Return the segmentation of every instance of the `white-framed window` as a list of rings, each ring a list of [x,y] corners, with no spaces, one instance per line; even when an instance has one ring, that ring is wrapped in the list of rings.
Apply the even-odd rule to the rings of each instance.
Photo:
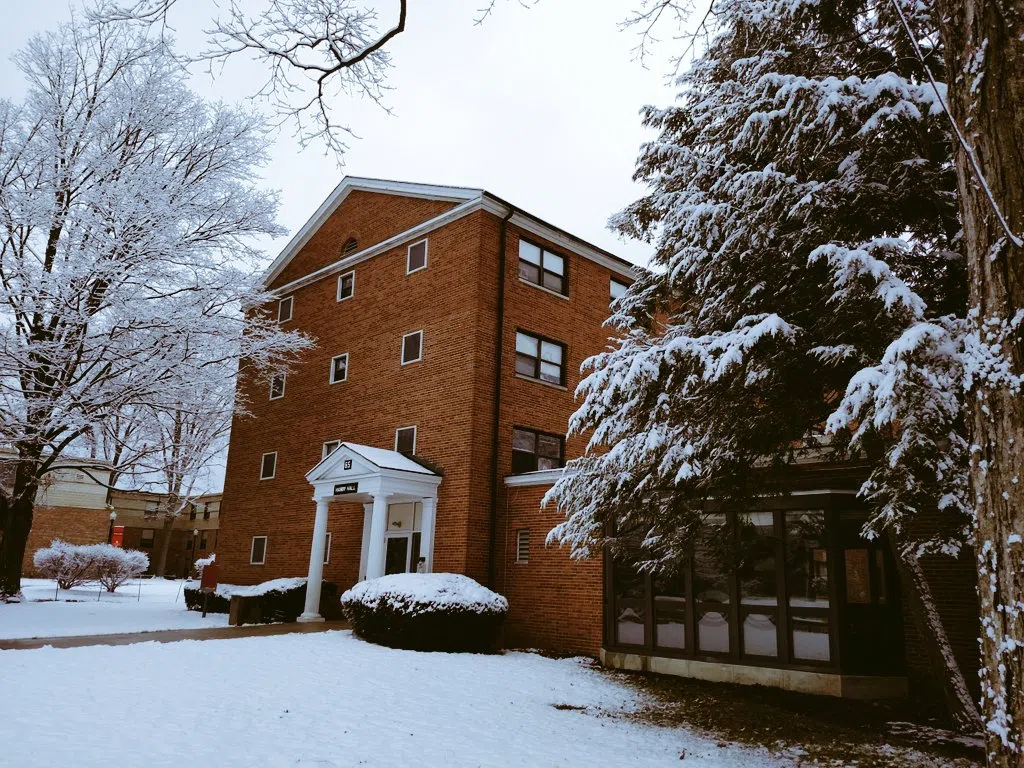
[[[272,376],[270,382],[270,390],[269,399],[274,400],[283,398],[285,393],[286,377],[285,373],[277,373]]]
[[[332,533],[327,531],[326,536],[323,565],[328,565],[330,560],[330,555],[332,540]]]
[[[428,261],[428,242],[426,238],[408,246],[407,257],[407,275],[426,268]]]
[[[281,298],[278,303],[278,322],[281,323],[286,322],[291,320],[293,316],[293,296],[286,296],[288,297]]]
[[[530,547],[529,534],[529,529],[518,529],[516,535],[516,563],[527,563],[529,560],[529,551]]]
[[[415,454],[417,432],[417,428],[414,424],[413,426],[402,427],[397,429],[395,435],[395,451],[408,455]]]
[[[265,564],[266,560],[268,537],[264,535],[262,536],[253,536],[251,543],[250,564],[257,565],[261,565]]]
[[[330,455],[340,447],[341,441],[339,440],[331,440],[323,443],[322,452],[322,459]]]
[[[629,285],[612,277],[610,280],[610,303],[614,303],[618,299],[628,290]]]
[[[340,302],[353,297],[355,288],[355,271],[351,270],[340,275],[338,279],[337,288],[337,301]]]
[[[263,454],[261,459],[260,480],[266,480],[273,479],[276,474],[276,470],[277,452],[269,452]]]
[[[402,339],[401,364],[404,365],[422,360],[422,353],[423,331],[420,330],[403,335]]]
[[[331,384],[343,382],[347,380],[348,359],[349,357],[348,352],[331,358],[330,381]]]

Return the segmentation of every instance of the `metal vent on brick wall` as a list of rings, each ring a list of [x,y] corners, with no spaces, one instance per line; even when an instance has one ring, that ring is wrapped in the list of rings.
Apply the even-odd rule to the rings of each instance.
[[[517,532],[516,561],[522,563],[528,562],[529,558],[529,529],[522,529]]]
[[[342,250],[342,257],[346,257],[354,253],[358,248],[358,241],[354,238],[349,238],[344,244]]]

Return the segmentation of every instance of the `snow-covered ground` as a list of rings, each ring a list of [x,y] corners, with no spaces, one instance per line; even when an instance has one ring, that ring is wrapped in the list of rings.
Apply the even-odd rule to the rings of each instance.
[[[492,656],[399,651],[364,643],[347,632],[334,631],[315,634],[58,649],[0,651],[0,681],[13,695],[0,697],[0,736],[5,764],[20,766],[202,766],[461,766],[678,765],[684,751],[686,766],[759,768],[779,765],[764,753],[732,745],[724,747],[682,729],[659,728],[628,721],[617,715],[636,706],[635,693],[577,660],[554,660],[523,652]]]
[[[204,620],[199,612],[186,611],[181,580],[144,579],[122,586],[114,593],[108,593],[97,585],[84,586],[69,590],[60,590],[54,602],[56,586],[55,581],[44,579],[22,579],[24,603],[0,603],[0,640],[39,637],[89,635],[227,626],[227,615],[210,613]]]

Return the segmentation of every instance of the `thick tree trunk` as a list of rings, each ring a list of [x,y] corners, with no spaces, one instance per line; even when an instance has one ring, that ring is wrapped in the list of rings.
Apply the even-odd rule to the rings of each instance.
[[[158,577],[164,576],[166,571],[166,567],[170,546],[173,525],[176,518],[168,512],[164,517],[162,527],[162,536],[154,569],[154,575]]]
[[[909,599],[908,608],[925,647],[931,672],[942,691],[945,707],[953,727],[958,733],[977,735],[981,729],[981,720],[951,646],[926,577],[919,561],[913,552],[895,542],[894,537],[890,537],[895,553],[895,558],[901,581],[906,586]]]
[[[1024,348],[1022,344],[1024,293],[1024,249],[1012,242],[1024,232],[1024,4],[1019,0],[939,0],[941,31],[945,48],[950,107],[976,157],[991,194],[991,201],[964,148],[957,150],[957,169],[970,282],[972,323],[985,352],[976,351],[972,390],[969,397],[973,449],[971,479],[977,507],[977,546],[982,634],[982,708],[986,731],[989,766],[1024,766],[1021,724],[1024,720],[1024,397],[1020,378],[1024,371]],[[996,213],[996,205],[1006,221],[1005,228]]]
[[[9,597],[19,593],[22,571],[28,536],[32,525],[34,506],[34,499],[30,496],[27,500],[23,498],[8,505],[4,511],[4,523],[0,545],[0,597]]]

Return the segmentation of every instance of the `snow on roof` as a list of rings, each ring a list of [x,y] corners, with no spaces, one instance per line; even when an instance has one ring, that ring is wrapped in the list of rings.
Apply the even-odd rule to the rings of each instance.
[[[417,462],[396,451],[346,442],[342,442],[342,445],[381,469],[390,469],[431,475],[436,474]]]

